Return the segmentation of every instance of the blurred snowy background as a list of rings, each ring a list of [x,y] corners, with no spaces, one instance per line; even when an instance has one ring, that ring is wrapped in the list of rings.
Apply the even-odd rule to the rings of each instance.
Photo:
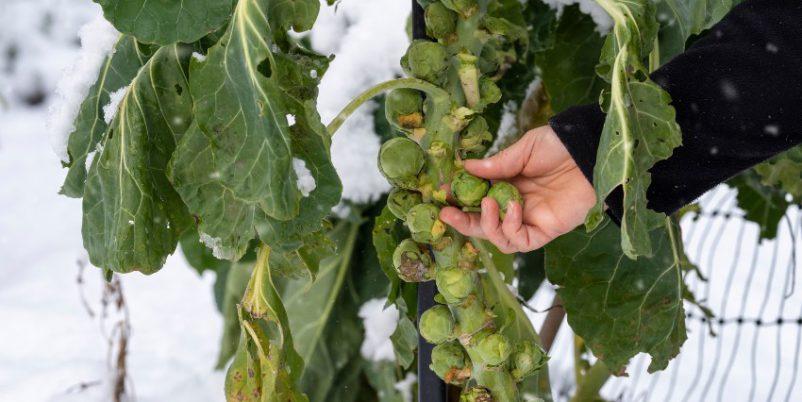
[[[92,61],[93,47],[81,51],[81,31],[86,46],[99,31],[80,28],[98,17],[100,9],[88,0],[0,0],[0,401],[109,401],[115,379],[114,340],[127,333],[127,384],[137,401],[223,401],[223,374],[213,370],[222,323],[214,303],[211,275],[199,276],[178,254],[169,259],[165,268],[150,278],[137,274],[124,276],[116,289],[105,286],[98,271],[87,264],[80,237],[81,201],[57,195],[64,174],[57,155],[62,136],[58,117],[70,112],[70,89],[80,91],[87,60]],[[722,187],[704,197],[703,204],[729,213],[683,222],[689,254],[711,281],[690,284],[723,321],[714,323],[718,337],[711,337],[696,308],[690,307],[689,338],[680,357],[659,375],[645,375],[646,359],[639,359],[631,366],[629,378],[616,380],[605,386],[605,396],[612,400],[665,401],[802,401],[802,386],[797,386],[802,320],[802,299],[794,250],[800,221],[798,211],[790,211],[778,240],[757,245],[757,227],[738,218],[732,191]],[[410,3],[404,0],[343,0],[337,9],[325,7],[311,39],[316,51],[338,54],[324,80],[320,97],[320,113],[327,121],[353,96],[368,86],[399,74],[398,59],[406,47],[405,25]],[[372,201],[389,188],[374,166],[380,139],[374,134],[370,107],[360,110],[333,141],[333,158],[343,180],[345,197],[357,202]],[[556,398],[572,388],[571,332],[561,330],[550,365]],[[546,285],[529,304],[540,310],[548,307],[554,292]],[[600,25],[609,24],[590,2],[581,1],[584,10],[596,16]],[[574,0],[554,0],[552,6],[559,7]],[[532,314],[537,326],[545,314]],[[53,120],[50,110],[59,111]]]

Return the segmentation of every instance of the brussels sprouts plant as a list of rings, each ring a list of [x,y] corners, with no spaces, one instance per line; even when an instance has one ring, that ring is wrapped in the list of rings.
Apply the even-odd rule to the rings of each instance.
[[[664,369],[685,341],[683,298],[693,299],[682,278],[694,269],[684,254],[677,220],[647,209],[648,169],[665,156],[649,152],[655,144],[670,151],[681,139],[669,95],[647,77],[660,62],[682,50],[688,38],[711,26],[729,5],[688,10],[649,0],[597,0],[597,6],[612,18],[612,28],[604,35],[576,5],[556,11],[540,0],[417,0],[416,34],[398,60],[407,76],[368,87],[325,126],[317,107],[318,87],[333,58],[310,51],[305,35],[315,24],[322,3],[318,0],[174,0],[126,2],[119,0],[95,0],[121,34],[80,108],[69,141],[64,195],[83,198],[83,239],[90,261],[108,276],[132,272],[156,273],[179,245],[194,268],[216,272],[225,326],[218,367],[228,367],[225,385],[227,401],[310,401],[377,400],[398,392],[391,386],[413,372],[418,334],[435,346],[429,366],[436,375],[460,389],[462,402],[552,400],[545,346],[523,310],[520,300],[533,296],[528,277],[537,265],[557,289],[572,329],[599,361],[577,376],[577,402],[594,400],[609,375],[625,373],[629,360],[641,351],[652,355],[651,371]],[[606,113],[593,179],[599,202],[590,213],[585,227],[561,236],[545,248],[545,263],[519,264],[482,239],[463,236],[439,219],[441,209],[450,205],[473,213],[487,196],[498,202],[503,220],[510,201],[525,203],[517,188],[504,180],[492,183],[466,172],[464,160],[485,157],[567,107],[594,102]],[[331,158],[332,138],[357,107],[385,93],[378,158],[378,169],[393,188],[387,197],[364,201],[342,200],[343,186]],[[360,356],[362,304],[384,296],[399,320],[392,338],[394,361],[379,363]],[[625,214],[617,225],[603,213],[608,194],[620,187]],[[416,318],[416,292],[424,286],[436,286],[435,305]],[[746,184],[796,186],[764,178],[796,161],[763,165],[760,177]],[[120,104],[110,102],[110,93],[123,93]],[[658,22],[657,14],[676,15],[676,19]],[[106,104],[117,112],[107,121]]]

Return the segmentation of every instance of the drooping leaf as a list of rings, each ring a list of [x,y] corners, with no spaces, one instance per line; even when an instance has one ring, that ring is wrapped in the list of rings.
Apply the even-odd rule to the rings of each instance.
[[[639,352],[649,353],[652,357],[649,372],[663,369],[679,351],[686,338],[682,300],[682,272],[685,259],[677,226],[661,227],[650,232],[655,254],[649,258],[643,256],[635,260],[626,257],[621,247],[620,229],[607,218],[599,227],[591,232],[578,229],[560,237],[546,247],[546,272],[550,281],[558,286],[557,293],[561,298],[572,329],[614,373],[622,373],[629,360]]]
[[[228,19],[231,13],[233,0],[194,0],[190,1],[178,0],[93,0],[102,7],[105,17],[121,32],[133,35],[141,42],[168,45],[176,42],[191,43],[221,27]]]
[[[595,31],[596,25],[590,17],[579,11],[577,6],[565,7],[563,14],[557,22],[555,31],[551,36],[554,45],[544,49],[536,54],[536,62],[542,73],[542,79],[547,89],[552,106],[556,114],[571,106],[595,102],[604,86],[603,80],[596,74],[595,67],[598,62],[604,38]]]
[[[90,88],[88,95],[82,103],[74,123],[74,130],[70,133],[67,150],[70,160],[66,165],[69,169],[61,190],[64,195],[77,198],[83,196],[87,172],[87,159],[90,154],[96,151],[96,147],[101,140],[108,127],[104,117],[104,107],[110,103],[110,94],[130,84],[137,73],[150,57],[153,51],[152,47],[140,45],[132,36],[123,35],[118,40],[111,55],[107,57],[102,66],[95,84]]]
[[[293,2],[270,2],[266,0],[245,0],[238,3],[227,31],[219,43],[210,49],[205,61],[192,63],[191,83],[197,121],[184,137],[171,163],[171,177],[191,212],[200,218],[199,229],[217,249],[220,257],[235,260],[241,256],[250,240],[257,234],[265,242],[274,246],[289,242],[299,242],[304,235],[321,230],[321,220],[340,199],[341,185],[329,157],[330,140],[316,110],[317,85],[327,66],[327,59],[273,40],[279,27],[269,25],[267,7],[292,7]],[[298,178],[293,166],[293,159],[303,163],[315,180],[316,188],[305,198],[296,185]]]
[[[188,88],[186,69],[191,50],[185,46],[175,45],[162,48],[142,67],[121,100],[118,110],[101,143],[102,149],[94,159],[88,175],[83,202],[83,239],[93,265],[121,273],[135,271],[151,274],[161,268],[167,256],[174,251],[182,229],[188,226],[189,218],[185,206],[169,182],[165,174],[167,163],[180,137],[192,120],[192,101]]]
[[[404,369],[409,369],[416,357],[415,353],[418,345],[418,332],[415,325],[409,316],[410,312],[406,303],[402,298],[398,298],[394,303],[399,312],[399,319],[395,330],[390,337],[393,347],[397,364]]]
[[[305,364],[295,348],[288,317],[284,305],[273,280],[269,260],[270,247],[262,245],[257,254],[257,258],[241,303],[238,307],[239,321],[241,328],[241,340],[235,359],[226,376],[226,397],[229,402],[241,401],[284,402],[309,401],[299,388],[299,382]]]
[[[789,205],[785,198],[784,192],[763,184],[760,177],[754,170],[750,170],[728,181],[729,185],[738,191],[737,197],[738,205],[745,213],[744,218],[759,225],[760,231],[760,240],[767,239],[773,239],[777,236],[778,227]]]
[[[599,3],[615,21],[614,32],[606,38],[597,72],[610,84],[610,90],[603,95],[602,106],[607,115],[601,136],[593,178],[598,201],[596,205],[588,214],[587,223],[588,230],[592,230],[603,221],[605,205],[608,196],[620,185],[623,189],[623,196],[621,224],[621,239],[623,252],[632,259],[642,255],[651,255],[653,250],[648,231],[663,221],[663,215],[647,209],[646,191],[651,181],[649,170],[656,162],[668,158],[676,147],[681,144],[682,137],[668,93],[648,78],[648,71],[642,62],[651,52],[658,27],[655,17],[654,4],[649,0],[626,1],[620,0],[606,0]]]
[[[241,327],[239,322],[238,305],[242,299],[250,277],[252,272],[253,262],[247,263],[231,263],[231,267],[227,272],[222,303],[223,329],[217,361],[216,365],[216,369],[221,370],[235,354],[240,343]]]

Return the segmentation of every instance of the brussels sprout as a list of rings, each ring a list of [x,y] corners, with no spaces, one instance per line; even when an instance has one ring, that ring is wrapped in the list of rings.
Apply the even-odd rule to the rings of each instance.
[[[463,390],[460,396],[460,402],[496,402],[492,395],[488,389],[482,387],[474,386],[475,387],[470,387]]]
[[[461,341],[470,341],[472,337],[489,324],[492,317],[485,309],[482,303],[475,294],[471,294],[461,303],[453,306],[455,315],[458,323],[458,333]]]
[[[453,237],[445,236],[432,246],[437,267],[440,269],[447,268],[455,268],[458,266],[461,249],[459,242],[454,241]]]
[[[500,218],[503,220],[506,214],[507,207],[511,200],[519,203],[523,203],[523,198],[517,188],[513,185],[507,182],[498,181],[493,184],[488,192],[487,196],[493,198],[499,204]]]
[[[399,137],[395,137],[385,142],[381,147],[379,154],[379,168],[383,175],[394,185],[403,188],[410,189],[414,189],[417,185],[418,180],[417,176],[423,168],[425,164],[425,154],[419,145],[414,141],[407,138]]]
[[[478,206],[486,195],[490,187],[490,183],[486,180],[474,176],[463,170],[457,173],[451,184],[451,189],[455,199],[461,205],[467,207],[473,207]]]
[[[527,342],[524,342],[517,345],[511,358],[512,368],[511,373],[516,381],[520,381],[524,378],[532,374],[545,365],[548,361],[548,357],[543,349],[538,345]]]
[[[397,246],[393,254],[393,265],[399,277],[406,282],[421,282],[433,279],[435,268],[431,257],[427,249],[419,245],[411,239],[406,239]]]
[[[411,208],[406,215],[406,223],[414,240],[420,243],[434,244],[440,240],[445,232],[446,228],[444,224],[439,218],[440,208],[431,203],[422,203]]]
[[[506,362],[512,352],[512,347],[507,337],[501,334],[495,333],[482,338],[478,343],[476,350],[479,356],[485,364],[492,366],[497,366]]]
[[[453,316],[448,307],[441,305],[437,305],[423,312],[420,318],[419,329],[421,336],[429,342],[433,344],[440,344],[452,338],[455,324]]]
[[[421,203],[423,198],[419,192],[397,188],[395,188],[388,194],[387,207],[395,217],[402,220],[405,219],[407,213],[412,207]]]
[[[482,111],[486,107],[490,105],[494,104],[500,101],[502,96],[501,90],[498,86],[493,80],[486,77],[483,77],[480,82],[480,91],[481,97],[475,110]]]
[[[435,278],[438,290],[449,304],[458,303],[462,301],[471,294],[475,287],[474,282],[474,273],[471,271],[467,271],[457,268],[449,268],[445,269],[441,267],[436,270]]]
[[[501,56],[498,51],[495,43],[496,41],[489,41],[482,49],[477,65],[479,67],[481,74],[491,75],[498,71],[503,61]]]
[[[441,3],[436,2],[427,6],[425,10],[425,20],[427,35],[433,38],[440,39],[445,39],[454,33],[455,31],[457,15],[452,11],[447,8]]]
[[[460,155],[463,159],[481,157],[489,147],[493,140],[493,135],[489,132],[489,127],[486,120],[480,116],[473,119],[469,125],[465,129],[461,135],[460,142]]]
[[[412,89],[401,88],[392,91],[386,96],[385,103],[385,115],[388,122],[397,128],[404,131],[421,127],[423,124],[423,99],[420,92]]]
[[[468,18],[478,11],[479,7],[477,0],[442,0],[442,3],[448,8],[460,14],[464,18]]]
[[[415,77],[437,84],[441,83],[444,73],[448,66],[447,53],[446,48],[442,45],[438,43],[425,40],[414,40],[407,51],[406,58],[406,64],[410,73]]]
[[[434,372],[447,383],[458,385],[463,384],[471,375],[471,368],[469,362],[466,357],[463,347],[456,342],[449,342],[435,346],[432,351],[430,369]]]

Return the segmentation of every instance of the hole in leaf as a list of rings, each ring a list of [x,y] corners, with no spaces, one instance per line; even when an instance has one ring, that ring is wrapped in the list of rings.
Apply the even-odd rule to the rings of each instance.
[[[113,138],[114,130],[112,129],[109,130],[108,138],[109,140]]]
[[[181,85],[177,84],[175,84],[175,88],[176,92],[179,96],[181,96],[183,92],[183,89]]]
[[[268,78],[271,78],[272,74],[272,67],[270,64],[269,60],[266,58],[258,64],[257,69],[261,74]]]

